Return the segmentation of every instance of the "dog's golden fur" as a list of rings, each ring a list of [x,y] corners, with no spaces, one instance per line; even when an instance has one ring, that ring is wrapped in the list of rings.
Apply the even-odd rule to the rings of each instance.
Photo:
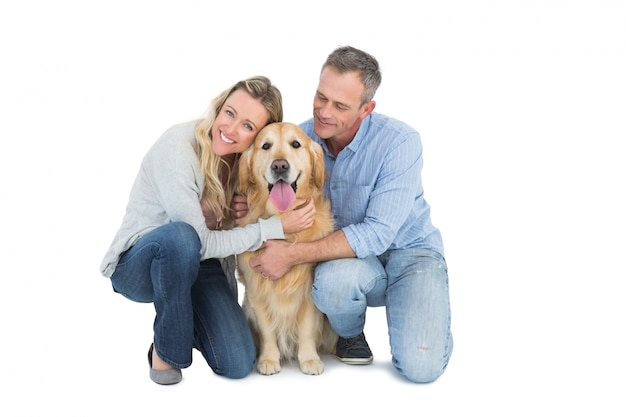
[[[323,373],[324,366],[319,355],[334,353],[337,335],[330,327],[327,319],[313,304],[311,292],[315,264],[308,263],[294,266],[286,275],[276,280],[266,279],[250,268],[249,260],[260,251],[246,252],[237,256],[238,277],[245,289],[242,306],[250,324],[258,350],[257,371],[265,375],[279,373],[282,363],[298,359],[302,373],[316,375]],[[272,123],[260,131],[253,145],[242,155],[239,167],[239,184],[241,193],[247,197],[248,213],[241,225],[253,223],[260,218],[267,218],[275,214],[281,216],[285,209],[279,210],[270,199],[270,189],[281,179],[294,188],[297,199],[313,199],[316,209],[316,217],[313,226],[301,232],[287,235],[285,240],[293,242],[318,240],[332,232],[333,224],[329,201],[324,197],[322,188],[325,176],[322,149],[295,124],[287,123]]]

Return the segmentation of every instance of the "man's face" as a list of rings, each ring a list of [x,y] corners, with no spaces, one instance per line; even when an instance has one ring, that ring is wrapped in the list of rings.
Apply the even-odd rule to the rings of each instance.
[[[364,91],[364,87],[357,72],[340,73],[332,67],[326,67],[321,73],[318,87],[314,99],[313,109],[315,133],[321,138],[342,141],[349,141],[353,139],[362,121],[373,109],[374,105],[373,100],[361,106],[361,99]]]

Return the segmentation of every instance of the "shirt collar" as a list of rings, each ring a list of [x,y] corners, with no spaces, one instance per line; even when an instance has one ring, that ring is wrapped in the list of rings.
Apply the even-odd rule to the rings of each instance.
[[[349,149],[354,153],[356,153],[365,140],[365,138],[369,130],[371,122],[372,114],[370,114],[362,121],[356,134],[354,138],[347,147]]]

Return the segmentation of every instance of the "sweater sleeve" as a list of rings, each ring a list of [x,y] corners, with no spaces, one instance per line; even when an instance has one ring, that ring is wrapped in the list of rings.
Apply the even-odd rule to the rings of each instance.
[[[247,225],[243,227],[236,227],[230,230],[209,230],[206,226],[203,235],[200,235],[202,243],[202,252],[201,259],[216,258],[221,258],[247,251],[255,250],[259,248],[264,241],[271,239],[282,239],[285,237],[282,229],[282,224],[280,220],[277,216],[273,216],[267,219],[260,219],[258,223]]]

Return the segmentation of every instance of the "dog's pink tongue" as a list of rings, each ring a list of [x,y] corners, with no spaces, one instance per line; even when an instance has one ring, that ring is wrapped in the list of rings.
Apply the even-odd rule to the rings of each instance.
[[[279,179],[273,186],[269,196],[270,200],[279,211],[282,212],[286,211],[295,199],[295,193],[292,188],[291,185]]]

